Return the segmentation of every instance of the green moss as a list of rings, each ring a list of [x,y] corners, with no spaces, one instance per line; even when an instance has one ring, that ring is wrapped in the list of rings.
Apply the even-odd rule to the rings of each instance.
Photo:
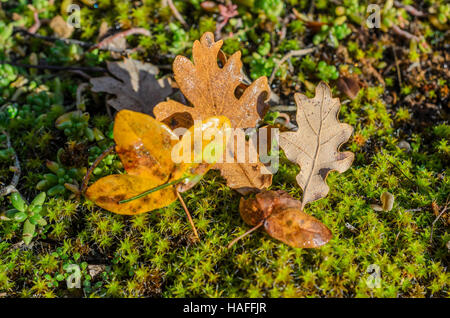
[[[340,8],[332,1],[321,1],[316,4],[314,20],[330,22],[330,27],[318,32],[317,52],[303,57],[293,57],[277,71],[274,90],[281,99],[280,103],[292,104],[294,91],[311,95],[308,85],[325,79],[334,89],[339,70],[348,70],[360,76],[366,84],[354,100],[349,101],[335,89],[333,94],[342,98],[340,120],[355,127],[353,138],[342,149],[356,152],[353,168],[343,174],[331,173],[327,179],[330,191],[327,197],[308,206],[306,211],[320,220],[333,231],[333,240],[318,250],[293,249],[271,238],[262,231],[256,231],[228,250],[226,244],[250,228],[241,220],[238,210],[240,195],[226,186],[218,171],[210,171],[198,185],[183,195],[202,240],[197,244],[184,211],[178,202],[157,211],[132,217],[112,214],[75,195],[65,188],[45,203],[45,218],[48,224],[40,228],[28,247],[21,245],[22,227],[18,223],[0,221],[0,292],[15,297],[62,297],[83,295],[78,291],[65,288],[70,265],[79,266],[83,292],[86,297],[141,297],[145,296],[184,297],[437,297],[448,296],[449,276],[447,272],[449,232],[442,219],[435,224],[431,244],[432,223],[436,217],[431,203],[444,206],[449,192],[450,126],[440,117],[423,127],[417,108],[406,101],[409,94],[423,94],[428,101],[440,101],[448,88],[444,74],[434,75],[427,83],[436,84],[429,89],[403,78],[400,84],[395,68],[384,76],[386,87],[380,86],[362,63],[368,61],[382,74],[394,62],[387,44],[381,43],[383,31],[370,33],[379,40],[367,43],[347,31],[350,24],[358,29],[363,26],[368,2],[344,0]],[[44,166],[47,160],[57,162],[63,170],[78,169],[84,171],[111,144],[111,121],[98,97],[93,94],[86,97],[85,105],[90,117],[83,121],[82,128],[97,129],[94,138],[55,128],[55,119],[74,109],[77,86],[84,81],[73,74],[61,74],[0,64],[0,131],[7,130],[21,162],[22,172],[18,189],[29,202],[38,192],[35,186],[51,172]],[[150,28],[151,37],[127,37],[130,46],[139,45],[143,49],[132,56],[158,64],[171,64],[176,54],[191,55],[192,43],[205,31],[215,31],[217,14],[204,11],[198,1],[173,1],[190,26],[186,29],[173,16],[169,7],[160,8],[160,1],[137,2],[100,0],[98,9],[82,5],[83,26],[72,37],[95,43],[101,21],[113,26]],[[280,41],[284,19],[293,7],[302,12],[309,10],[309,1],[239,1],[239,17],[228,23],[223,32],[225,37],[223,49],[227,55],[241,49],[244,69],[254,79],[260,76],[270,76],[275,65],[289,51],[303,48],[311,44],[316,34],[301,20],[291,20],[286,27],[286,37]],[[19,5],[4,4],[0,14],[0,59],[8,60],[13,47],[21,47],[27,54],[35,52],[49,64],[105,67],[105,61],[113,59],[110,53],[96,50],[89,52],[82,47],[61,42],[49,43],[15,34],[11,36],[12,27],[21,23],[28,27],[34,23],[32,13],[21,1]],[[428,54],[421,43],[405,44],[404,50],[396,50],[403,59],[432,60],[434,54],[442,54],[443,33],[423,19],[417,19],[434,53]],[[283,189],[300,200],[302,192],[295,179],[300,167],[290,163],[281,151],[279,172],[275,175],[271,189]],[[94,170],[91,181],[123,170],[116,154],[111,154]],[[13,163],[12,153],[5,150],[4,140],[0,139],[0,183],[9,184],[13,174],[9,168]],[[394,208],[388,212],[375,212],[371,207],[385,190],[395,195]],[[384,28],[402,17],[403,21],[412,21],[404,11],[392,6],[383,16]],[[69,153],[68,139],[79,145],[79,162],[62,161],[62,152]],[[367,270],[371,264],[377,265],[381,273],[380,288],[372,288],[367,282],[371,277]],[[440,20],[448,16],[448,7],[434,0],[425,3]],[[59,13],[58,3],[43,12],[41,18],[50,19]],[[0,204],[2,211],[11,208],[9,197],[1,197]],[[347,48],[349,62],[338,53],[337,45]],[[79,186],[84,172],[71,177],[73,184]],[[44,23],[38,33],[51,35],[52,31]],[[49,1],[33,1],[35,7],[46,7]],[[91,276],[92,265],[100,265],[100,273]],[[407,141],[412,149],[398,148],[401,140]],[[22,15],[21,20],[12,22],[14,12]],[[19,79],[26,80],[20,89],[14,85]],[[338,17],[346,17],[345,23],[335,23]],[[394,103],[391,97],[394,91],[400,102]]]

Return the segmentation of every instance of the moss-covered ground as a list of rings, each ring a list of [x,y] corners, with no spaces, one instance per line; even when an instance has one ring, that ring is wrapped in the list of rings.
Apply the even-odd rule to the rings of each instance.
[[[0,220],[0,297],[189,297],[194,296],[217,297],[448,297],[449,215],[446,211],[433,223],[445,207],[449,196],[450,128],[448,124],[448,45],[449,5],[440,0],[381,2],[381,28],[369,29],[366,24],[368,1],[321,1],[237,0],[239,15],[231,18],[221,32],[227,55],[241,49],[245,70],[251,79],[270,75],[277,62],[290,51],[313,46],[317,48],[311,55],[292,58],[279,67],[271,88],[280,98],[278,105],[294,105],[293,92],[302,92],[312,96],[314,87],[321,79],[328,82],[342,102],[341,121],[351,124],[356,131],[343,149],[355,152],[353,167],[343,174],[331,173],[327,181],[331,190],[327,197],[308,206],[307,210],[331,229],[334,238],[320,249],[295,249],[273,239],[262,231],[257,231],[227,250],[227,243],[250,228],[240,218],[238,208],[240,195],[228,187],[218,171],[210,171],[198,185],[183,195],[201,237],[201,242],[196,244],[180,202],[153,212],[131,217],[110,213],[60,187],[48,192],[44,206],[47,225],[39,227],[29,246],[22,242],[22,223]],[[81,45],[47,40],[13,31],[19,28],[30,28],[34,23],[32,5],[39,10],[40,27],[36,34],[54,37],[48,21],[65,10],[70,1],[32,0],[0,1],[0,127],[1,131],[0,186],[8,186],[14,175],[14,156],[5,144],[8,136],[20,162],[21,174],[16,189],[30,202],[40,191],[35,187],[53,172],[46,167],[47,161],[59,162],[59,177],[70,176],[60,182],[80,183],[86,170],[99,154],[114,143],[111,137],[112,121],[105,107],[106,94],[95,94],[86,89],[81,95],[89,120],[80,119],[76,132],[57,129],[54,122],[59,115],[75,109],[77,87],[89,81],[79,72],[16,66],[32,64],[87,67],[84,72],[92,76],[102,75],[93,67],[105,67],[105,61],[115,59],[109,51],[89,50]],[[218,13],[202,9],[199,0],[173,1],[188,26],[181,25],[164,1],[98,0],[94,6],[88,1],[75,2],[81,7],[81,28],[75,30],[72,39],[95,43],[102,21],[119,30],[142,26],[150,31],[152,36],[134,35],[127,37],[129,48],[140,47],[130,57],[162,66],[162,75],[171,74],[170,65],[177,54],[191,56],[192,43],[206,31],[215,32]],[[282,157],[271,189],[283,189],[300,200],[302,193],[295,180],[299,168]],[[336,88],[337,74],[358,74],[362,89],[353,101]],[[92,180],[123,170],[115,153],[106,158],[94,173]],[[78,264],[81,270],[81,288],[68,290],[65,281],[69,264]],[[386,190],[395,196],[394,208],[388,212],[376,212],[371,207]],[[293,8],[315,21],[329,22],[330,27],[317,32],[311,24],[293,14]],[[380,286],[373,286],[368,267],[379,266],[381,277]],[[0,198],[0,211],[11,209],[10,195]],[[405,5],[410,5],[425,15],[416,17]],[[105,139],[89,141],[91,130]],[[397,28],[407,31],[413,38],[396,33]]]

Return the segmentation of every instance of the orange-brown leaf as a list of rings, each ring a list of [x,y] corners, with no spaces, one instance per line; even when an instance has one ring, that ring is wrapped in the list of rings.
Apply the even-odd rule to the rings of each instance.
[[[212,116],[222,115],[229,118],[233,128],[243,128],[254,127],[264,113],[265,109],[264,102],[268,97],[270,91],[266,77],[259,78],[248,87],[238,99],[235,95],[235,90],[241,84],[243,77],[241,73],[242,63],[240,59],[241,55],[239,51],[235,53],[230,57],[221,69],[217,63],[219,51],[222,45],[222,40],[214,42],[214,37],[212,33],[208,32],[201,37],[200,41],[195,41],[193,47],[193,63],[187,58],[183,56],[177,56],[173,64],[175,79],[182,92],[192,104],[193,108],[171,100],[158,104],[154,110],[155,115],[158,120],[163,120],[175,113],[186,112],[190,114],[194,120],[202,120]]]
[[[128,110],[122,110],[116,114],[114,129],[114,137],[116,144],[116,150],[128,174],[154,180],[160,180],[162,184],[168,179],[175,168],[171,158],[171,151],[174,144],[178,141],[178,137],[165,125],[159,122],[150,116],[145,114]]]
[[[283,191],[266,191],[258,194],[253,198],[247,199],[241,198],[239,210],[244,221],[248,224],[254,226],[262,222],[267,233],[271,236],[291,246],[301,248],[316,248],[325,244],[331,239],[332,235],[330,230],[325,225],[315,218],[305,213],[301,209],[301,203]]]

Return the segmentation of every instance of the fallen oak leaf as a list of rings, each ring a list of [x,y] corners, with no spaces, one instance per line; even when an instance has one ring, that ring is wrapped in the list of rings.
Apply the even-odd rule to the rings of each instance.
[[[327,243],[332,237],[331,231],[325,225],[315,218],[305,213],[301,209],[301,202],[293,198],[286,192],[280,190],[278,191],[266,191],[259,193],[253,198],[246,199],[241,198],[239,209],[241,216],[246,223],[254,227],[243,235],[237,238],[230,243],[228,247],[230,247],[238,240],[260,227],[263,226],[268,234],[274,238],[279,240],[288,245],[298,248],[317,248]]]
[[[264,102],[268,98],[270,90],[266,77],[261,77],[246,88],[240,98],[235,97],[235,91],[244,79],[241,73],[242,64],[240,51],[234,53],[221,69],[217,63],[218,55],[224,41],[220,40],[215,43],[213,33],[207,32],[199,40],[195,41],[193,47],[193,64],[188,58],[178,55],[173,64],[173,68],[175,79],[181,91],[193,105],[193,108],[171,100],[159,103],[154,110],[156,118],[161,121],[176,113],[185,112],[190,114],[194,120],[201,120],[214,116],[225,116],[229,118],[232,128],[243,128],[254,127],[264,114],[267,108]]]
[[[116,98],[110,99],[106,102],[117,110],[127,109],[151,115],[153,115],[153,109],[155,105],[164,100],[172,93],[172,87],[167,79],[156,79],[156,76],[159,72],[159,68],[149,63],[143,63],[137,60],[126,58],[120,62],[107,62],[107,69],[115,77],[107,76],[93,78],[89,81],[92,85],[92,91],[97,92],[105,92],[111,94],[116,95]]]
[[[263,116],[267,108],[265,102],[269,95],[270,90],[266,77],[261,77],[244,89],[240,98],[236,97],[235,92],[238,87],[242,88],[243,81],[241,55],[239,51],[235,53],[225,61],[220,53],[220,49],[223,43],[222,39],[214,43],[214,35],[208,31],[201,37],[200,41],[195,41],[193,47],[193,63],[184,56],[177,56],[173,64],[175,79],[181,91],[193,105],[193,107],[188,106],[172,100],[160,103],[153,109],[157,119],[170,125],[174,116],[179,113],[189,114],[193,120],[201,120],[213,116],[225,116],[229,118],[232,128],[242,128],[255,127],[257,123]],[[255,170],[259,172],[263,166],[259,161],[255,163],[219,163],[214,167],[219,169],[231,188],[253,188],[262,189],[271,184],[271,176],[267,177],[262,180],[254,180],[245,173],[237,174],[236,171],[250,172]],[[219,57],[224,63],[221,69],[217,62]]]
[[[230,142],[224,155],[223,163],[217,163],[216,167],[220,169],[222,176],[226,177],[227,185],[238,192],[242,195],[246,195],[253,192],[257,192],[257,189],[263,189],[269,187],[272,183],[272,174],[268,167],[267,167],[259,160],[258,155],[257,146],[253,143],[251,138],[246,141],[244,132],[241,129],[236,135],[232,136],[234,138],[234,151],[232,151]],[[237,157],[242,154],[237,149],[242,147],[243,151],[244,158],[239,158]],[[256,162],[249,162],[253,152]],[[233,158],[233,162],[228,163],[226,156]],[[245,140],[245,142],[242,146],[239,143],[237,139]],[[245,159],[244,162],[239,162],[243,159]]]
[[[349,169],[354,159],[354,154],[350,152],[339,152],[340,146],[347,141],[353,132],[353,128],[349,125],[338,121],[338,115],[340,108],[339,98],[333,98],[329,86],[322,81],[316,88],[315,98],[309,99],[303,94],[295,93],[295,100],[298,108],[296,118],[299,129],[295,132],[280,132],[280,145],[289,160],[300,165],[301,170],[296,179],[303,191],[303,198],[301,207],[302,211],[306,204],[324,197],[328,194],[329,188],[325,181],[329,172],[334,170],[342,173]]]

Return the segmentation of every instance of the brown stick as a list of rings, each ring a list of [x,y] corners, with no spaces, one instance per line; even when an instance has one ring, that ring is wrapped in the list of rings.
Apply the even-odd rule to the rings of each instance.
[[[448,207],[448,205],[446,205],[442,210],[440,213],[432,223],[432,225],[430,237],[430,243],[432,243],[434,228],[435,224],[440,218],[447,209]]]
[[[97,167],[100,162],[110,153],[112,152],[115,146],[114,144],[107,149],[98,157],[96,159],[94,162],[88,170],[84,178],[83,177],[82,185],[80,191],[81,195],[82,193],[83,195],[86,190],[87,186],[88,183],[93,170]]]
[[[107,70],[103,68],[97,67],[92,67],[72,66],[68,66],[46,65],[40,65],[42,64],[37,65],[23,64],[10,61],[8,61],[0,60],[0,64],[8,64],[19,67],[27,68],[46,69],[63,71],[61,70],[74,71],[72,70],[83,71],[104,72],[108,71]]]
[[[176,189],[175,191],[180,202],[187,216],[193,230],[195,236],[198,241],[200,241],[200,239],[197,230],[195,226],[192,218],[183,199],[180,194]]]
[[[28,32],[33,34],[37,32],[41,25],[41,23],[39,19],[39,11],[32,7],[33,13],[34,22],[35,22],[28,30]]]
[[[273,70],[271,75],[269,79],[269,85],[273,82],[275,75],[281,65],[287,60],[292,57],[297,56],[302,56],[313,52],[316,48],[313,47],[313,48],[302,49],[298,50],[293,50],[287,53],[277,64]]]
[[[115,40],[116,39],[124,37],[135,34],[141,34],[147,36],[151,36],[150,32],[146,29],[142,28],[131,28],[131,29],[121,32],[117,33],[102,40],[102,41],[95,45],[90,48],[90,52],[91,51],[96,48],[103,49],[108,49],[109,44]]]
[[[414,40],[418,41],[420,40],[419,37],[416,36],[406,31],[401,29],[401,28],[394,24],[392,27],[392,29],[396,34],[406,38],[410,40]]]
[[[394,46],[392,46],[394,57],[395,63],[397,74],[398,79],[400,88],[402,87],[402,83],[401,72],[400,70],[398,61],[396,51]]]
[[[72,39],[67,39],[49,36],[44,36],[37,33],[31,33],[24,29],[16,28],[13,33],[20,33],[24,34],[24,35],[51,42],[60,41],[66,44],[75,44],[85,48],[90,48],[97,45],[99,45],[91,42],[86,42],[78,40]],[[125,55],[133,52],[133,50],[127,49],[119,49],[111,47],[98,47],[98,49],[104,51],[108,51]],[[130,30],[124,31],[126,32]]]
[[[21,172],[21,167],[19,159],[17,154],[12,146],[9,135],[6,131],[3,131],[3,133],[6,137],[6,141],[8,149],[12,149],[14,156],[14,160],[15,168],[13,177],[11,181],[10,185],[7,186],[1,189],[0,190],[0,197],[5,196],[13,192],[19,192],[16,188],[18,184],[20,178]]]
[[[36,33],[32,33],[25,29],[18,28],[14,28],[14,33],[21,33],[25,35],[29,36],[43,40],[53,42],[57,41],[61,41],[65,43],[66,44],[75,44],[84,47],[90,47],[96,44],[94,43],[86,42],[78,40],[71,39],[67,39],[49,36],[44,36]]]
[[[175,17],[184,27],[188,27],[188,25],[174,5],[172,0],[167,0],[167,2],[172,12]]]
[[[229,249],[230,248],[238,241],[244,237],[248,235],[260,227],[264,224],[264,220],[262,221],[254,227],[249,230],[240,236],[236,238],[230,242],[227,248]]]
[[[409,5],[404,5],[400,2],[398,1],[394,1],[394,5],[397,7],[402,8],[410,14],[417,17],[421,17],[426,16],[426,13],[423,12]]]

